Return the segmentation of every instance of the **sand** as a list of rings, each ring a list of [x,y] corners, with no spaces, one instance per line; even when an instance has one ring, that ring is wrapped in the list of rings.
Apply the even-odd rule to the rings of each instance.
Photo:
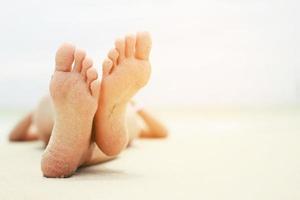
[[[42,144],[38,142],[5,144],[0,145],[0,199],[94,199],[208,199],[224,199],[237,200],[246,199],[265,200],[300,199],[300,148],[299,144],[300,138],[300,111],[292,109],[282,109],[284,110],[252,111],[243,112],[239,111],[222,113],[201,111],[185,112],[167,112],[162,115],[169,125],[172,135],[166,140],[139,140],[116,160],[99,165],[80,169],[73,177],[66,179],[49,179],[42,177],[40,166],[40,159],[42,152]]]

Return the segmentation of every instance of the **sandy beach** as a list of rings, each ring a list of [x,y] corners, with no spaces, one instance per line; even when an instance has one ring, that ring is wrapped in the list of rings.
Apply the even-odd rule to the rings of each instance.
[[[40,169],[40,159],[42,152],[42,144],[37,142],[7,144],[3,142],[0,146],[0,157],[2,161],[0,175],[0,199],[118,199],[122,198],[139,199],[228,199],[232,200],[249,199],[264,200],[268,199],[277,200],[285,199],[294,200],[299,199],[300,193],[298,189],[300,184],[299,170],[300,166],[299,158],[300,150],[298,143],[300,127],[299,123],[300,117],[299,107],[242,110],[241,109],[216,111],[202,109],[197,111],[186,110],[176,111],[161,111],[161,117],[168,122],[171,134],[167,140],[138,140],[116,160],[101,165],[80,169],[72,178],[64,179],[49,179],[43,178]]]
[[[281,1],[263,0],[241,1],[225,0],[206,1],[186,0],[148,1],[132,0],[100,1],[90,0],[69,2],[60,0],[44,1],[31,0],[17,1],[4,1],[0,8],[1,45],[0,74],[0,200],[61,199],[111,199],[154,200],[158,199],[215,200],[300,200],[300,194],[300,64],[299,55],[300,49],[299,2],[292,0]],[[152,74],[149,84],[133,99],[154,110],[170,130],[170,137],[165,140],[138,140],[117,159],[103,164],[80,169],[69,179],[47,179],[42,176],[40,165],[43,148],[41,142],[11,143],[7,141],[8,134],[16,122],[27,112],[33,109],[41,97],[49,93],[49,80],[53,73],[55,51],[62,42],[70,42],[81,48],[85,49],[93,60],[96,68],[101,72],[101,63],[114,44],[115,39],[126,34],[145,30],[150,31],[153,39],[153,49],[151,55]]]

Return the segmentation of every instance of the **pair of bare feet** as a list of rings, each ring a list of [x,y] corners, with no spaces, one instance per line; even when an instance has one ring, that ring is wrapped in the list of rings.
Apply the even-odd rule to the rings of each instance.
[[[69,44],[62,45],[57,52],[56,57],[56,67],[50,85],[50,92],[55,112],[55,118],[54,125],[49,143],[43,155],[41,166],[44,176],[49,177],[65,177],[71,175],[78,167],[84,163],[92,142],[95,142],[100,149],[108,156],[114,156],[120,153],[126,146],[128,142],[128,137],[125,120],[126,106],[134,94],[148,82],[151,70],[150,64],[148,59],[151,48],[151,39],[148,33],[139,33],[135,36],[128,36],[124,39],[120,39],[115,42],[115,48],[110,51],[107,59],[103,62],[102,75],[102,80],[100,81],[96,70],[93,66],[92,60],[86,56],[85,52]]]

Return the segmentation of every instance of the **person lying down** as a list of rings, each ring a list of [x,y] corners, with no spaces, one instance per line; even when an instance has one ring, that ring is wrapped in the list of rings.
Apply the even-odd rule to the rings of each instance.
[[[87,166],[113,159],[123,151],[132,140],[138,137],[161,138],[166,137],[168,133],[163,124],[141,107],[130,99],[148,82],[151,71],[149,56],[151,48],[151,38],[148,32],[143,32],[127,36],[123,39],[116,40],[115,47],[108,53],[108,57],[104,60],[102,68],[102,81],[98,79],[97,69],[93,67],[92,61],[84,51],[70,44],[64,44],[56,51],[55,70],[50,82],[50,96],[44,97],[34,111],[30,113],[14,127],[9,136],[9,141],[23,141],[42,140],[46,147],[41,160],[41,169],[44,177],[69,177],[81,166]]]

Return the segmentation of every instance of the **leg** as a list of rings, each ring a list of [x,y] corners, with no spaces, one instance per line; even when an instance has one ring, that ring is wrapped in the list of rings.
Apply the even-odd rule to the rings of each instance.
[[[94,127],[95,141],[100,149],[108,156],[114,156],[119,154],[128,144],[128,133],[126,125],[126,109],[129,101],[149,80],[151,68],[149,60],[148,60],[151,47],[151,39],[148,33],[138,33],[137,36],[128,36],[124,39],[117,40],[115,44],[116,48],[111,51],[108,56],[110,58],[104,62],[103,69],[104,74],[101,85],[101,94],[98,102],[99,106],[94,119]]]
[[[108,156],[103,153],[94,142],[93,142],[90,147],[89,151],[86,155],[85,158],[86,156],[85,163],[84,161],[83,166],[88,166],[97,164],[105,162],[113,159],[117,157],[113,156]]]
[[[38,104],[33,116],[33,125],[36,127],[39,140],[43,141],[46,147],[50,138],[51,133],[53,128],[54,120],[54,109],[52,103],[51,97],[49,96],[44,96]]]
[[[97,104],[100,87],[99,81],[97,80],[97,73],[93,67],[92,69],[92,61],[84,56],[76,56],[79,54],[73,45],[66,44],[61,46],[56,55],[56,68],[50,84],[50,92],[54,108],[55,116],[54,125],[48,145],[42,157],[41,166],[44,176],[49,177],[66,177],[71,175],[81,165],[85,163],[87,154],[89,154],[91,142],[91,132],[94,115],[97,109],[98,104]],[[71,67],[75,56],[75,63],[72,69]]]

